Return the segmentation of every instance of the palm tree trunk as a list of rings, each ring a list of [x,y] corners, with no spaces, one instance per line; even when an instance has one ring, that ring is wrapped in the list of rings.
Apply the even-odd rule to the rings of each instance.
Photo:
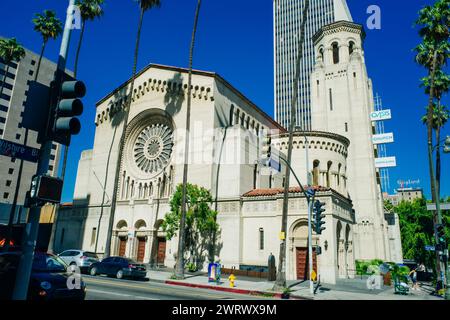
[[[184,279],[184,266],[185,234],[186,212],[186,202],[187,186],[188,172],[189,150],[190,128],[190,120],[192,84],[192,74],[193,58],[195,43],[195,38],[197,29],[199,14],[201,6],[201,0],[198,0],[195,16],[193,29],[190,47],[189,60],[188,86],[187,95],[186,128],[185,149],[183,173],[183,186],[182,191],[181,214],[179,231],[178,246],[177,258],[175,274],[177,278]]]
[[[123,128],[119,144],[119,149],[118,156],[116,164],[116,168],[113,191],[111,207],[110,215],[109,219],[108,232],[106,241],[104,257],[109,257],[111,253],[111,248],[112,232],[114,221],[114,217],[116,208],[117,196],[119,191],[118,189],[119,179],[121,168],[121,160],[124,146],[126,131],[128,123],[129,112],[131,107],[135,82],[138,57],[140,40],[141,33],[143,20],[145,11],[141,7],[138,30],[136,38],[136,43],[135,48],[133,68],[132,73],[131,86],[125,112]]]
[[[47,42],[48,41],[44,40],[42,45],[41,50],[40,56],[38,62],[37,69],[36,69],[34,81],[37,81],[38,75],[40,71],[40,69],[41,63],[46,46]]]
[[[307,14],[310,5],[310,1],[306,0],[305,4],[300,32],[301,35],[298,44],[298,53],[296,61],[296,71],[294,80],[293,97],[292,95],[289,133],[288,152],[287,161],[290,165],[292,158],[292,150],[294,130],[296,122],[296,107],[298,99],[298,92],[301,60],[303,56],[303,47],[305,35],[305,27],[307,18]],[[287,234],[286,236],[287,229],[288,207],[289,196],[290,176],[291,174],[289,166],[286,166],[284,192],[283,207],[281,232],[285,235],[280,244],[279,260],[276,281],[274,286],[274,290],[281,290],[286,287],[286,272],[285,268],[286,264],[286,252],[287,248],[286,244]]]
[[[434,224],[438,224],[442,222],[442,218],[440,215],[440,211],[438,199],[439,197],[437,193],[436,184],[433,161],[433,122],[435,86],[435,77],[437,69],[437,51],[435,51],[433,59],[433,64],[432,69],[430,73],[430,78],[431,80],[430,87],[429,104],[427,118],[427,135],[428,155],[429,169],[430,179],[432,198],[433,203],[436,203],[436,211],[434,215]],[[436,251],[436,262],[437,274],[438,280],[442,280],[441,277],[441,263],[438,251]],[[435,235],[436,243],[438,243],[438,237],[436,233]]]
[[[84,35],[85,27],[85,20],[83,20],[82,23],[81,31],[77,49],[75,61],[74,66],[74,76],[75,80],[77,78],[78,68],[79,55],[80,55],[81,48]]]

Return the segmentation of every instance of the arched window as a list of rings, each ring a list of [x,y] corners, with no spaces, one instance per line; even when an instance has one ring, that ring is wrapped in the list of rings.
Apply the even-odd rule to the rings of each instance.
[[[324,61],[324,50],[322,46],[319,50],[320,58],[321,56],[322,61]]]
[[[234,105],[231,105],[230,112],[230,118],[229,122],[231,126],[232,125],[234,124],[233,120],[234,122],[234,117],[235,109]]]
[[[354,53],[355,43],[352,41],[350,41],[349,44],[349,55],[352,55],[353,51]]]
[[[330,172],[332,164],[332,163],[330,160],[327,165],[327,169],[326,178],[327,187],[330,188],[331,186]]]
[[[342,165],[340,163],[338,166],[337,184],[339,186],[340,186],[340,182],[341,170]]]
[[[259,250],[264,250],[264,230],[265,229],[261,228],[259,230]]]
[[[333,58],[333,62],[334,64],[338,64],[339,62],[339,46],[337,42],[335,42],[332,44]]]
[[[314,186],[318,186],[319,184],[319,168],[320,162],[319,160],[315,160],[313,164],[313,184]]]

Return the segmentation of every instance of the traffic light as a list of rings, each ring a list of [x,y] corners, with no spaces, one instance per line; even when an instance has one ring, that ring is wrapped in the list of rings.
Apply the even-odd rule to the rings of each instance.
[[[270,136],[266,136],[263,138],[262,145],[262,150],[261,161],[264,166],[270,166],[270,162],[272,154],[271,155],[272,149],[271,145],[272,141],[272,140]]]
[[[447,136],[446,141],[445,139],[444,153],[450,153],[450,136]]]
[[[446,242],[445,237],[445,228],[443,224],[438,224],[435,226],[435,230],[438,240],[439,244],[444,244]]]
[[[326,211],[323,207],[324,205],[325,207],[325,203],[321,202],[317,199],[314,204],[313,211],[314,228],[315,232],[319,235],[323,233],[321,232],[327,228],[323,227],[324,223],[325,225],[325,221],[322,220],[326,217],[322,213]]]
[[[52,140],[67,146],[70,145],[71,135],[75,135],[79,133],[81,129],[81,124],[78,118],[75,118],[83,113],[83,104],[80,98],[84,97],[86,93],[86,88],[84,83],[80,81],[66,81],[61,84],[60,97],[57,101],[57,107],[55,111],[54,118],[51,124],[51,132],[50,136]]]
[[[49,176],[45,175],[43,176],[34,176],[32,180],[30,192],[27,195],[27,207],[40,203],[60,203],[62,192],[63,184],[63,180]]]

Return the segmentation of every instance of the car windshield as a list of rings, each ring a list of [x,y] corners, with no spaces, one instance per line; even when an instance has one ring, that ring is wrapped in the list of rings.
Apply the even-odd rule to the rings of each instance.
[[[33,261],[33,270],[37,272],[67,272],[66,265],[59,257],[51,255],[45,254],[36,254]]]

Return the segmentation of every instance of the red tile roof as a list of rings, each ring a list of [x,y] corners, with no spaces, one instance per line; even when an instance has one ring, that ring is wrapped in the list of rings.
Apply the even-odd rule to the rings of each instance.
[[[284,188],[272,188],[270,189],[255,189],[244,194],[243,197],[249,197],[268,196],[273,196],[284,193]],[[319,186],[309,187],[305,186],[304,189],[307,190],[310,188],[320,192],[330,191],[333,189]],[[293,187],[289,188],[289,193],[302,193],[302,190],[298,187]]]

